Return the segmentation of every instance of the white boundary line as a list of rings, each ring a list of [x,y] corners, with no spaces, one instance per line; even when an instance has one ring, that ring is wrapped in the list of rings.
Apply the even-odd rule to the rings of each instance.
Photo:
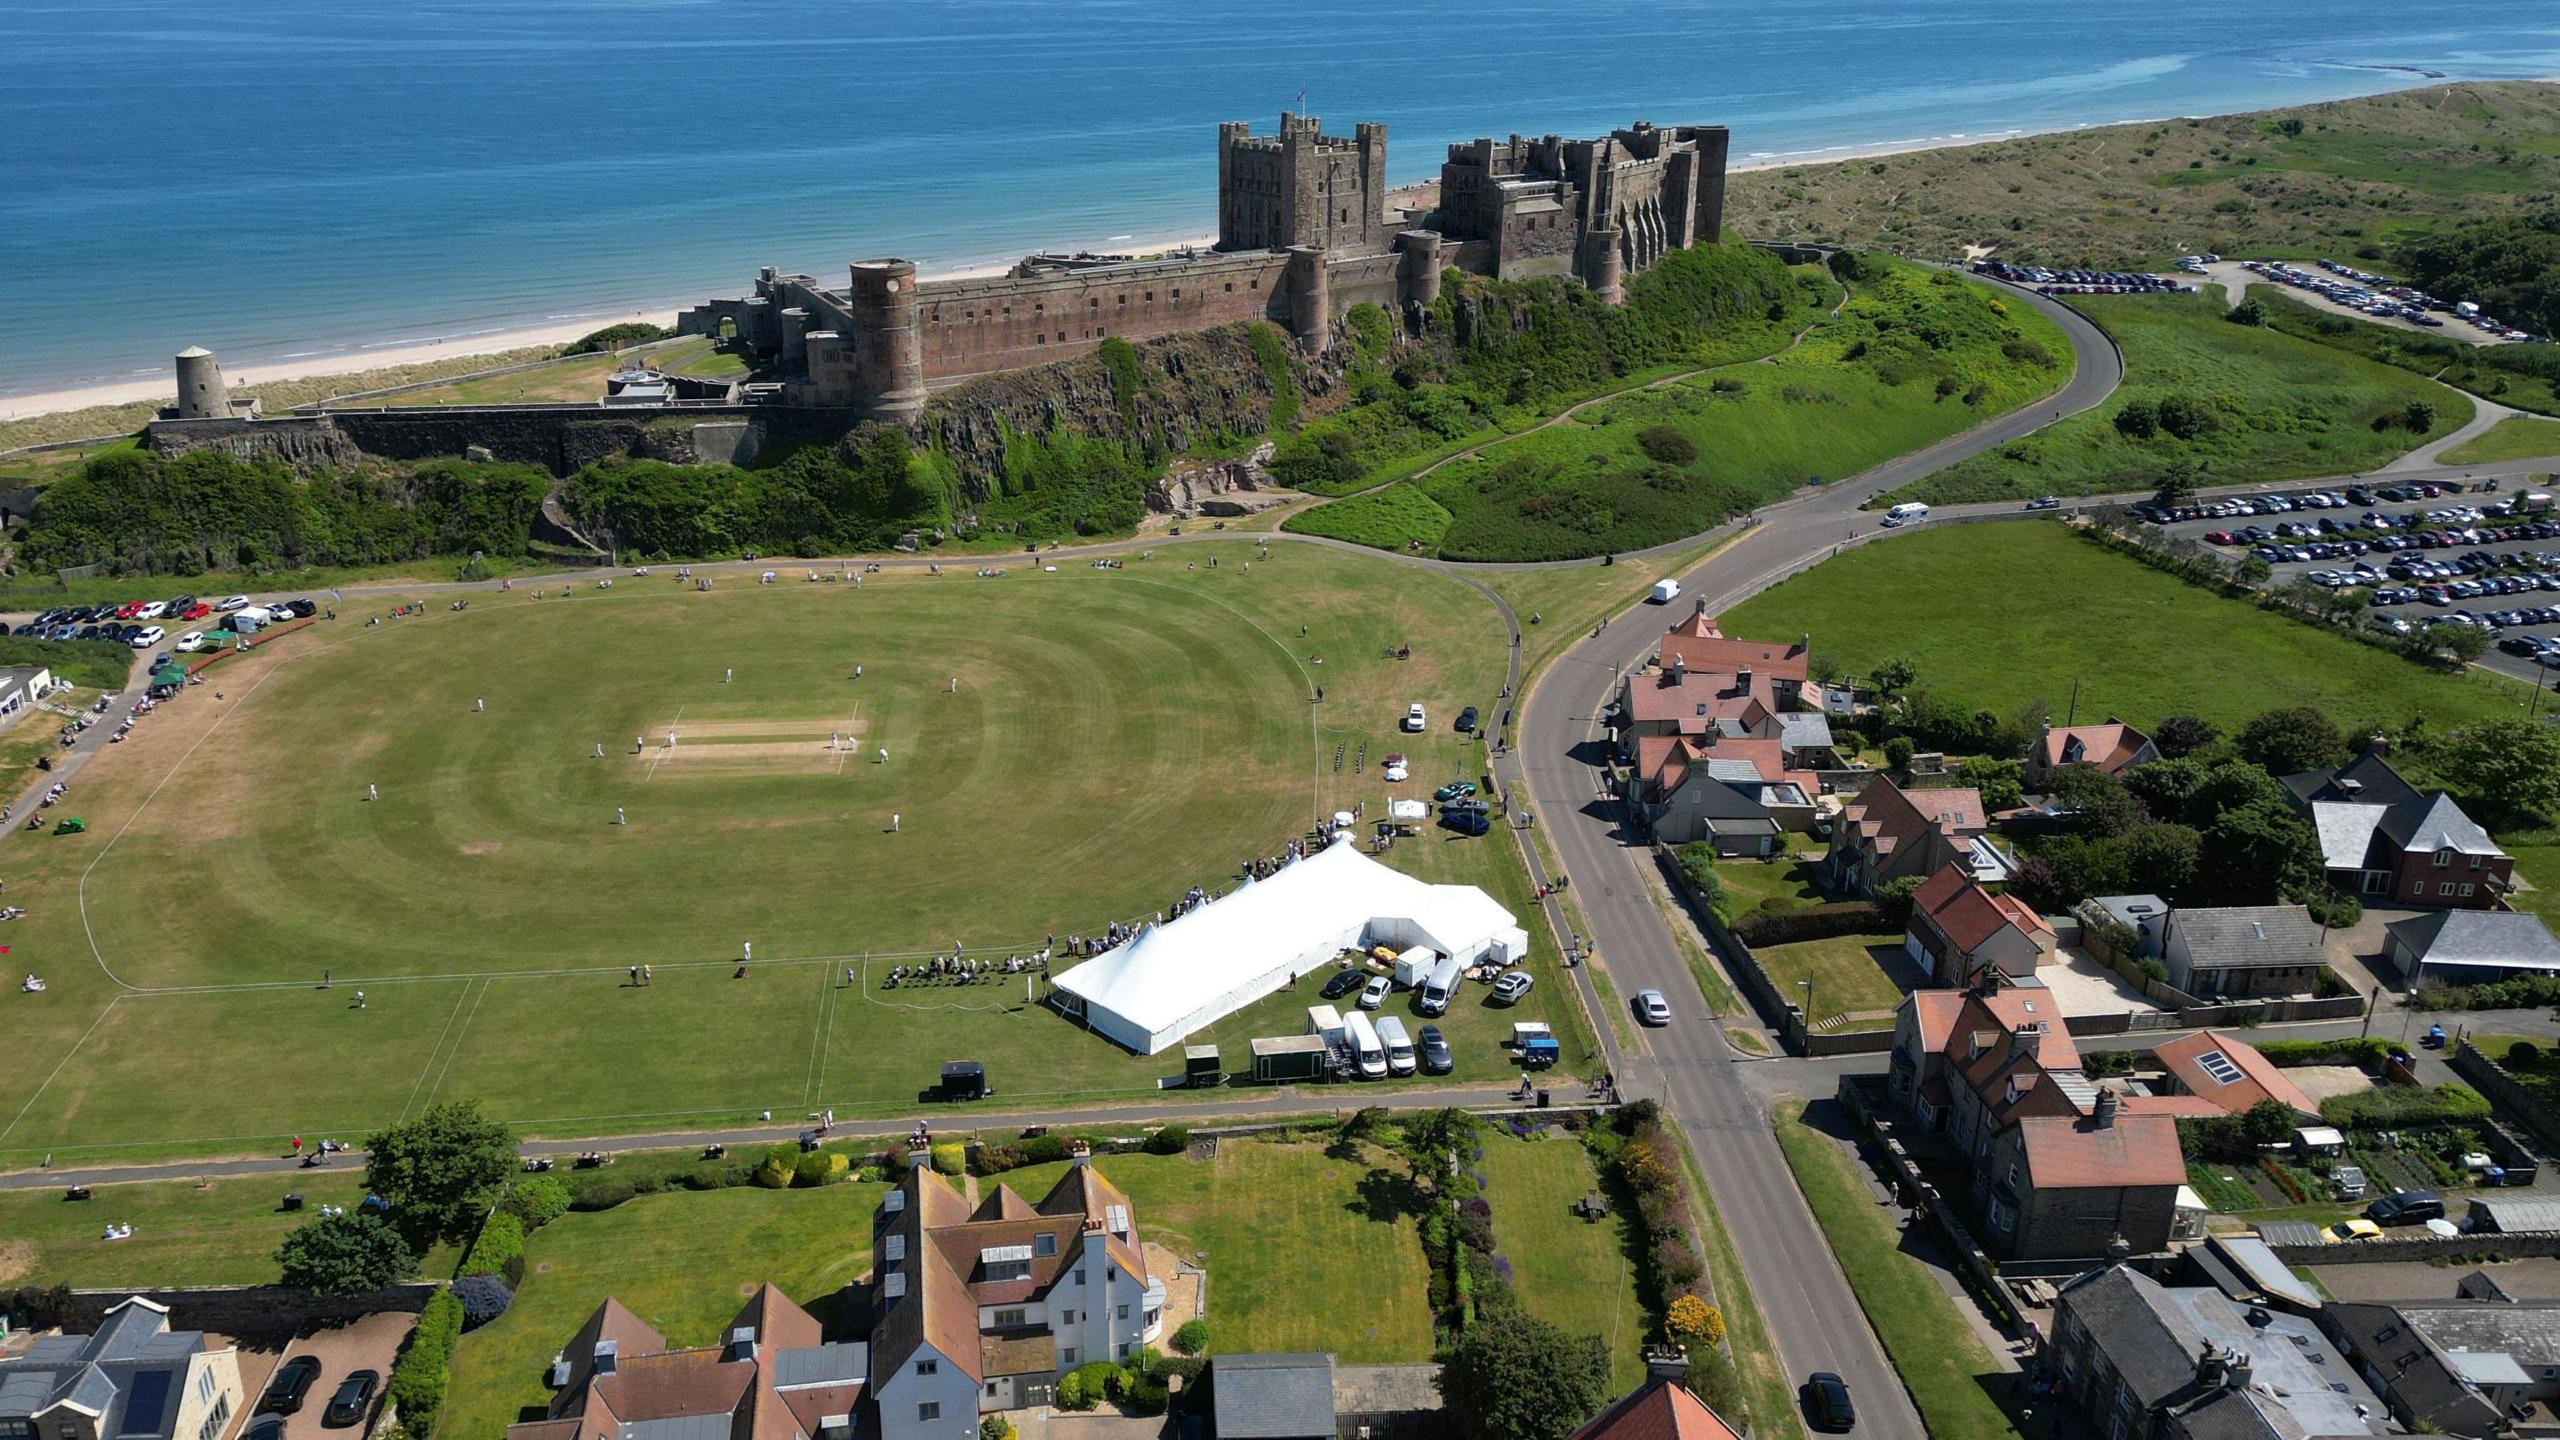
[[[472,982],[465,982],[445,1026],[439,1032],[437,1039],[413,1084],[412,1089],[399,1114],[399,1120],[405,1121],[418,1100],[419,1087],[425,1083],[428,1075],[436,1069],[439,1058],[443,1055],[446,1041],[451,1035],[454,1025],[473,998],[475,986]]]
[[[59,1075],[66,1068],[124,997],[120,994],[111,997],[109,1005],[103,1008],[97,1018],[68,1051],[32,1094],[6,1128],[0,1128],[0,1143],[5,1141]]]

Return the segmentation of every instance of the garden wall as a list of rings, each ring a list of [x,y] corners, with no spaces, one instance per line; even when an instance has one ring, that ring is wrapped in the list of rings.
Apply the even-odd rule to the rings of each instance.
[[[2459,1042],[2449,1063],[2451,1068],[2490,1101],[2493,1109],[2513,1118],[2550,1152],[2560,1155],[2560,1116],[2466,1039]]]
[[[2270,1245],[2270,1249],[2287,1264],[2419,1263],[2440,1257],[2462,1259],[2494,1252],[2509,1259],[2560,1256],[2560,1232],[2534,1232],[2517,1234],[2497,1233],[2439,1236],[2427,1233],[2389,1236],[2383,1239],[2327,1243]]]
[[[171,1328],[203,1330],[236,1336],[289,1333],[311,1324],[343,1324],[377,1312],[418,1313],[440,1286],[427,1283],[408,1283],[346,1298],[321,1297],[302,1290],[273,1285],[166,1290],[131,1289],[75,1290],[63,1321],[66,1332],[93,1333],[109,1309],[134,1295],[169,1308]]]
[[[1811,1030],[1800,1005],[1785,997],[1749,945],[1731,932],[1691,888],[1672,849],[1657,843],[1652,847],[1655,862],[1675,892],[1730,963],[1729,968],[1760,1015],[1775,1022],[1783,1040],[1797,1054],[1810,1057],[1888,1052],[1894,1043],[1892,1030],[1823,1032]]]

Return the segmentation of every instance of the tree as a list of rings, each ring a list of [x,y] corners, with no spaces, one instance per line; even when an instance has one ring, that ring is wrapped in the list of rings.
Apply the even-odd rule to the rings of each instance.
[[[1925,876],[1905,875],[1876,886],[1874,900],[1883,923],[1887,928],[1898,929],[1908,923],[1916,891],[1925,881]]]
[[[1907,690],[1917,679],[1916,665],[1906,657],[1892,657],[1874,667],[1870,678],[1879,691],[1888,695]]]
[[[2125,862],[2130,884],[2139,892],[2171,897],[2184,892],[2195,878],[2203,841],[2199,832],[2183,824],[2157,824],[2134,831],[2125,843]]]
[[[2439,753],[2436,768],[2448,785],[2460,794],[2467,808],[2500,823],[2520,823],[2560,816],[2560,731],[2519,717],[2476,724],[2455,732]]]
[[[1174,1349],[1184,1356],[1197,1356],[1208,1348],[1210,1341],[1210,1330],[1205,1320],[1195,1318],[1178,1327],[1171,1340]]]
[[[2180,440],[2191,440],[2209,432],[2215,426],[2215,416],[2208,402],[2184,393],[2176,393],[2165,397],[2158,402],[2158,424],[2162,431]]]
[[[516,1137],[504,1124],[483,1118],[475,1101],[434,1105],[416,1120],[386,1128],[367,1139],[366,1186],[389,1205],[393,1223],[413,1247],[421,1250],[438,1241],[464,1242],[473,1235],[490,1198],[516,1169]]]
[[[2194,499],[2202,472],[2191,462],[2180,457],[2161,467],[2153,498],[2154,504],[2170,507],[2184,506]]]
[[[283,1285],[326,1296],[350,1296],[368,1293],[408,1277],[416,1266],[416,1254],[402,1236],[378,1214],[357,1210],[323,1217],[307,1222],[289,1234],[276,1252]]]
[[[1917,749],[1907,736],[1895,736],[1884,742],[1883,753],[1888,767],[1897,774],[1906,775]]]
[[[2133,829],[2140,819],[2140,810],[2123,780],[2093,765],[2077,762],[2057,770],[2048,783],[2048,799],[2069,813],[2069,829],[2077,835],[2100,838],[2122,835]]]
[[[2024,791],[2020,768],[2017,764],[1988,756],[1973,756],[1960,763],[1956,771],[1957,778],[1965,785],[1977,789],[1986,813],[2013,809],[2024,801]]]
[[[2266,308],[2257,300],[2249,299],[2230,309],[2224,317],[2228,322],[2252,328],[2260,328],[2266,324]]]
[[[1513,1306],[1496,1308],[1465,1329],[1448,1349],[1440,1367],[1439,1387],[1456,1432],[1485,1440],[1562,1440],[1598,1411],[1609,1395],[1610,1362],[1600,1339],[1593,1335],[1569,1335]]]
[[[2405,428],[2412,432],[2423,433],[2433,428],[2439,415],[2433,402],[2421,399],[2410,402],[2401,413],[2401,421]]]
[[[2174,715],[2164,718],[2154,729],[2151,737],[2163,757],[2173,759],[2185,757],[2210,746],[2221,735],[2217,727],[2193,715]]]
[[[1686,1349],[1722,1344],[1726,1328],[1720,1312],[1697,1294],[1684,1294],[1673,1300],[1667,1308],[1664,1325],[1666,1337]]]
[[[2489,638],[2485,630],[2477,626],[2444,622],[2428,622],[2419,631],[2420,648],[2430,655],[2440,653],[2448,655],[2465,664],[2478,660],[2488,650]]]
[[[2119,433],[2133,439],[2151,439],[2158,432],[2158,413],[2156,405],[2149,401],[2137,399],[2127,403],[2118,410],[2113,418],[2113,425]]]
[[[2204,900],[2228,904],[2266,904],[2285,894],[2306,895],[2323,880],[2324,870],[2316,836],[2307,822],[2281,801],[2261,801],[2223,814],[2202,831],[2196,886]]]
[[[2279,776],[2329,767],[2343,759],[2346,746],[2340,732],[2320,711],[2307,707],[2286,707],[2262,713],[2245,724],[2236,741],[2240,754],[2269,774]]]

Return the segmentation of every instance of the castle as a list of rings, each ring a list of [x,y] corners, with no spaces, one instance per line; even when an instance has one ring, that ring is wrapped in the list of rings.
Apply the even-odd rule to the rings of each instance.
[[[1309,351],[1325,348],[1339,313],[1365,301],[1408,315],[1434,303],[1446,268],[1505,280],[1570,276],[1613,304],[1627,281],[1672,251],[1719,240],[1729,137],[1725,127],[1634,125],[1598,139],[1482,139],[1448,147],[1436,210],[1390,210],[1384,124],[1360,123],[1351,137],[1325,134],[1317,117],[1283,113],[1277,134],[1258,137],[1237,121],[1218,127],[1218,238],[1215,249],[1144,258],[1032,255],[1001,277],[919,281],[913,261],[881,258],[854,263],[843,287],[764,268],[748,296],[701,303],[679,317],[678,333],[735,338],[756,354],[765,378],[747,397],[906,425],[921,416],[928,389],[976,376],[1072,358],[1115,336],[1135,340],[1251,320],[1272,320]]]

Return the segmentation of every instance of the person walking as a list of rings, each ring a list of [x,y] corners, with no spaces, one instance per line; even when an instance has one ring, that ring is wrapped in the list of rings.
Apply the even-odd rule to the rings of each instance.
[[[368,791],[367,800],[370,801],[378,800],[378,788],[372,783],[368,783]]]
[[[956,693],[957,685],[957,676],[951,676],[949,682],[949,688],[947,693]]]
[[[639,967],[635,964],[628,968],[629,983],[636,988],[639,983]]]
[[[734,672],[733,668],[724,668],[724,684],[732,683],[734,678]]]
[[[900,832],[901,822],[902,817],[899,813],[893,812],[890,829],[893,834]]]
[[[617,806],[615,825],[620,826],[626,823],[624,807]]]
[[[751,940],[742,941],[742,955],[741,960],[742,964],[751,963],[752,959],[752,944]]]
[[[878,763],[884,765],[888,763],[889,753],[885,747],[878,749]]]
[[[485,713],[485,697],[475,698],[475,713]]]
[[[354,1008],[360,1010],[366,1008],[366,997],[364,991],[359,990],[355,993]]]
[[[654,975],[653,966],[645,963],[640,967],[641,981],[644,987],[652,986],[654,982]]]

